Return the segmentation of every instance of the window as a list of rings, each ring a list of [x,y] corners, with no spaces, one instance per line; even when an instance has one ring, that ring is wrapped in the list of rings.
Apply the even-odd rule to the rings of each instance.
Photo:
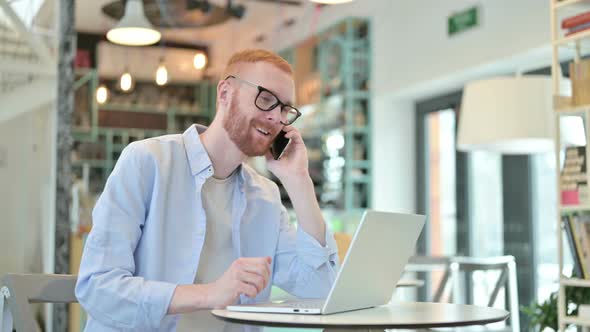
[[[428,215],[426,226],[418,246],[419,253],[432,256],[445,255],[460,255],[480,257],[500,256],[505,252],[515,255],[519,264],[519,288],[523,289],[520,299],[521,305],[530,303],[534,296],[533,291],[547,292],[543,282],[536,288],[535,276],[540,275],[549,265],[535,265],[533,255],[541,250],[555,250],[538,248],[539,242],[526,235],[532,232],[534,223],[554,224],[555,212],[550,213],[546,221],[534,219],[533,184],[541,180],[537,185],[545,186],[545,182],[554,181],[550,188],[555,188],[555,177],[544,176],[554,171],[547,169],[540,170],[543,174],[532,173],[531,156],[503,156],[497,153],[481,152],[464,153],[456,150],[457,113],[460,108],[461,92],[417,103],[417,192],[418,212]],[[477,272],[465,279],[464,288],[466,299],[476,299],[470,303],[485,305],[498,276],[497,272]],[[555,199],[542,194],[535,204],[550,205],[555,203]],[[426,289],[420,294],[421,300],[430,299],[434,290]],[[549,246],[555,246],[553,238],[542,241]],[[431,275],[435,285],[439,276]],[[504,303],[500,296],[497,303]]]

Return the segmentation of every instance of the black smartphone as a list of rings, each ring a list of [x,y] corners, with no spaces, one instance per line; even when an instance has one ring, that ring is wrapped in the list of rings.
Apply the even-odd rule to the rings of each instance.
[[[271,153],[276,161],[277,160],[281,157],[281,156],[284,150],[288,144],[290,140],[285,137],[286,132],[285,131],[281,131],[277,136],[273,142],[271,146]]]

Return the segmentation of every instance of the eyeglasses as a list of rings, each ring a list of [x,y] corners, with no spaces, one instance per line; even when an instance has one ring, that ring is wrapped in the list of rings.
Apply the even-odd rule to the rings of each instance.
[[[225,79],[233,78],[241,82],[256,88],[258,89],[258,93],[255,99],[255,105],[259,110],[267,112],[272,110],[280,105],[281,114],[281,118],[280,122],[284,125],[289,125],[293,123],[301,116],[301,112],[296,108],[290,105],[281,102],[277,96],[267,89],[263,87],[242,79],[232,75],[228,75]]]

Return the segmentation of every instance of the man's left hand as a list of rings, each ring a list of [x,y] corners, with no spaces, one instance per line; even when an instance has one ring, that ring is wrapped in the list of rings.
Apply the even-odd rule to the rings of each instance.
[[[302,176],[307,177],[309,176],[308,167],[308,157],[306,148],[300,132],[294,127],[290,126],[286,126],[282,129],[286,132],[285,137],[291,140],[279,160],[275,160],[270,152],[267,152],[266,157],[268,169],[283,183],[294,180],[295,181]]]

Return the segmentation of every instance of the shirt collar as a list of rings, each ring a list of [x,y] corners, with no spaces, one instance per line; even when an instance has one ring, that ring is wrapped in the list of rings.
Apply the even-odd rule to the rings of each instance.
[[[209,172],[206,177],[213,176],[213,166],[208,154],[201,141],[199,135],[205,131],[208,127],[197,124],[193,124],[182,135],[185,148],[192,175],[194,176],[204,171]],[[240,184],[244,184],[245,180],[244,167],[240,164],[238,172]]]

